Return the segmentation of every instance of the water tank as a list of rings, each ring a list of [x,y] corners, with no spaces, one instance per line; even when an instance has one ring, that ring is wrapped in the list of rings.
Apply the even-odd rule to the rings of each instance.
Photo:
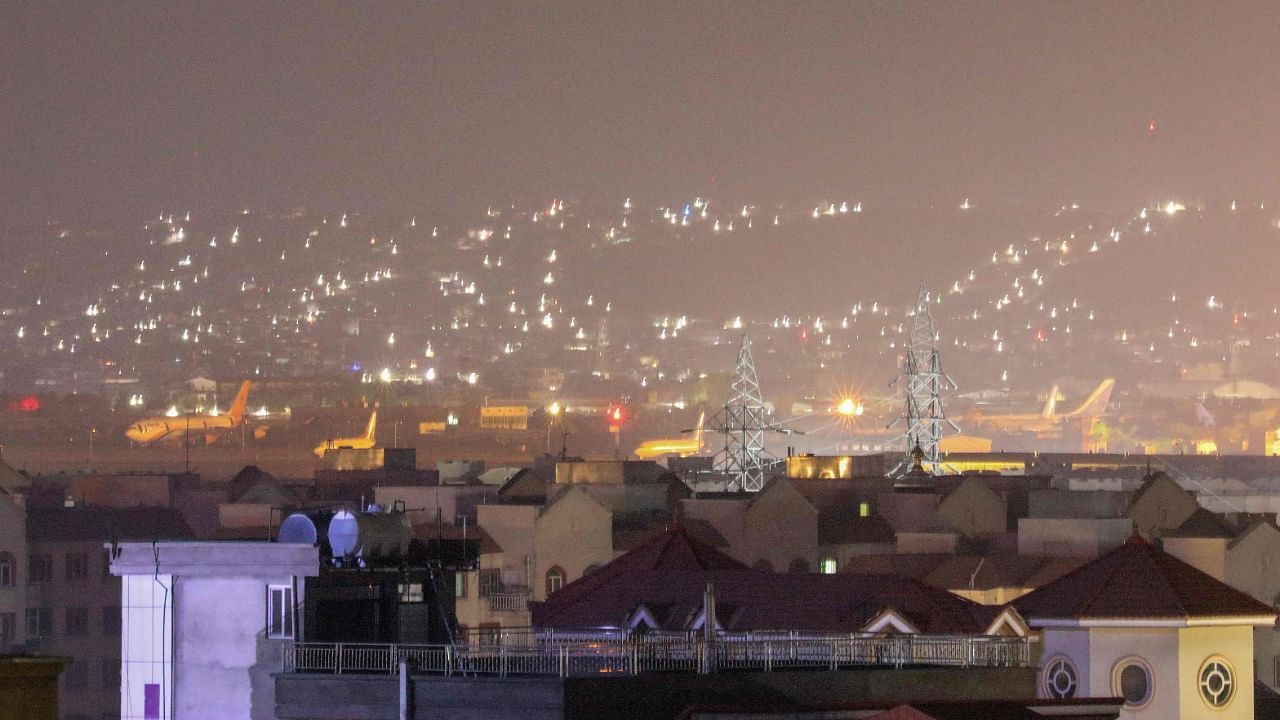
[[[406,553],[412,534],[412,528],[408,518],[404,513],[356,512],[340,510],[330,520],[327,534],[333,557],[360,557],[365,559],[396,558]]]
[[[318,538],[318,534],[316,526],[312,519],[301,513],[294,513],[285,518],[279,529],[278,539],[280,543],[290,543],[316,545]]]

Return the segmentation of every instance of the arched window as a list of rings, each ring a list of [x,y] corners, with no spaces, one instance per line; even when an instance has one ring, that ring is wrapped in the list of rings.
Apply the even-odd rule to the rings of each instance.
[[[545,583],[546,587],[546,594],[549,596],[559,590],[563,586],[565,579],[565,573],[563,569],[558,566],[554,566],[547,571]]]
[[[16,562],[14,556],[7,552],[0,552],[0,587],[10,587],[16,584]]]

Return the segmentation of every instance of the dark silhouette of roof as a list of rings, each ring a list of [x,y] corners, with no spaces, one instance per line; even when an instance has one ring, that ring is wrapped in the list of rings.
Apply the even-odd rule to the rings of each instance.
[[[163,507],[114,508],[78,506],[76,507],[30,508],[27,519],[27,537],[29,542],[139,541],[194,539],[194,534],[178,511]]]
[[[775,573],[751,569],[694,536],[678,523],[648,541],[550,596],[545,602],[533,605],[535,625],[546,628],[582,628],[621,627],[642,605],[665,630],[686,630],[702,608],[708,582],[716,593],[719,623],[727,630],[800,630],[820,632],[854,632],[890,608],[924,633],[981,633],[991,624],[1002,608],[979,605],[919,581],[894,575]]]
[[[1187,538],[1206,538],[1233,539],[1237,534],[1232,526],[1222,516],[1200,507],[1186,520],[1179,527],[1163,533],[1162,537]]]
[[[852,544],[893,544],[896,540],[896,534],[888,522],[878,515],[862,517],[856,513],[834,512],[824,512],[819,515],[818,528],[819,545]]]
[[[1160,550],[1135,535],[1126,543],[1012,603],[1022,616],[1031,622],[1040,619],[1186,619],[1200,617],[1262,617],[1274,615],[1274,610],[1266,605]]]

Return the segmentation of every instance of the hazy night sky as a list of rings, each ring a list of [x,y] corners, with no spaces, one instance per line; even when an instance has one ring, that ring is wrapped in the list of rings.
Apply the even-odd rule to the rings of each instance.
[[[1072,200],[1129,207],[1171,190],[1193,198],[1274,194],[1280,163],[1280,14],[1272,3],[757,3],[439,4],[10,2],[0,7],[0,203],[7,225],[59,218],[79,222],[126,222],[167,209],[297,205],[421,212],[550,195],[667,200],[695,193],[759,201],[846,193],[879,202],[950,202],[966,195],[990,204],[1055,204]]]

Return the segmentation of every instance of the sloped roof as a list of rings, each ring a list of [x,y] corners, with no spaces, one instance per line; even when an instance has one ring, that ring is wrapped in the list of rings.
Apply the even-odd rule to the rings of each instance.
[[[985,720],[1042,720],[1044,716],[1032,710],[1024,703],[1017,703],[1010,701],[977,701],[973,702],[929,703],[904,704],[886,711],[869,716],[865,720],[971,720],[979,717]]]
[[[1231,539],[1236,536],[1236,532],[1223,517],[1204,508],[1200,507],[1186,520],[1178,528],[1162,533],[1163,537],[1186,538],[1208,538]]]
[[[672,606],[664,614],[670,623],[662,629],[683,630],[701,609],[708,582],[715,588],[721,625],[729,630],[800,630],[822,632],[850,632],[859,630],[885,609],[892,609],[925,633],[982,633],[1002,608],[979,605],[918,581],[894,575],[774,573],[751,569],[693,536],[681,525],[674,526],[592,573],[562,588],[545,602],[534,606],[534,625],[549,628],[620,627],[639,605],[651,608]]]
[[[78,506],[76,507],[34,508],[28,510],[27,537],[29,542],[137,541],[194,539],[194,534],[178,511],[163,507],[114,508]]]
[[[1185,620],[1210,617],[1235,617],[1246,618],[1275,617],[1272,608],[1196,569],[1135,536],[1126,543],[1012,603],[1032,625],[1038,620],[1157,619]]]
[[[1029,587],[1028,582],[1046,562],[1041,558],[1021,556],[955,556],[948,559],[923,578],[927,582],[936,586],[953,590],[971,587],[978,590],[985,590],[995,588]]]
[[[25,474],[17,470],[0,458],[0,488],[11,493],[18,491],[24,492],[30,488],[31,483],[29,478]]]

